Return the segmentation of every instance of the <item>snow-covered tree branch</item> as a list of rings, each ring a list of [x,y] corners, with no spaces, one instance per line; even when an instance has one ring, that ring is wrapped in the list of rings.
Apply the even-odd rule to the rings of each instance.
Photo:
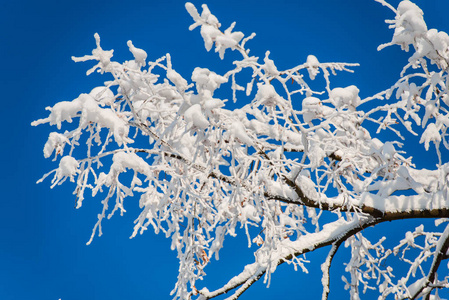
[[[388,89],[362,99],[356,85],[333,86],[331,78],[339,72],[352,72],[357,63],[323,62],[311,54],[304,63],[284,70],[278,68],[267,50],[263,58],[252,56],[247,46],[256,35],[237,32],[235,22],[223,31],[216,16],[203,4],[201,15],[192,3],[184,5],[193,20],[190,30],[199,29],[207,51],[214,49],[224,61],[228,52],[235,51],[240,57],[226,73],[220,75],[207,68],[195,68],[189,81],[176,71],[169,54],[151,61],[144,50],[137,48],[131,40],[126,43],[134,59],[120,63],[113,60],[113,50],[103,50],[99,34],[95,34],[96,47],[90,55],[71,58],[76,62],[93,61],[95,65],[87,71],[87,75],[96,72],[109,76],[103,84],[71,101],[62,101],[47,109],[50,115],[31,124],[55,124],[58,130],[50,133],[44,148],[44,157],[60,161],[58,167],[43,176],[39,182],[50,176],[52,188],[69,180],[75,183],[76,208],[80,208],[87,194],[100,199],[103,206],[88,243],[102,233],[103,221],[118,212],[126,213],[124,202],[138,196],[141,213],[136,220],[132,237],[152,227],[156,233],[162,232],[172,241],[171,248],[178,252],[179,274],[173,293],[176,299],[210,299],[226,293],[229,299],[236,299],[261,277],[267,285],[279,265],[286,262],[307,272],[305,253],[327,247],[330,253],[322,262],[323,300],[333,295],[330,288],[333,258],[342,246],[350,249],[350,258],[346,263],[346,275],[343,279],[353,300],[359,299],[367,289],[377,290],[380,299],[391,297],[398,299],[438,299],[438,291],[449,287],[449,271],[443,261],[449,258],[449,224],[444,227],[449,217],[449,164],[447,160],[449,148],[449,36],[444,32],[427,28],[421,8],[407,0],[403,1],[395,8],[383,0],[375,0],[392,11],[394,19],[386,21],[394,31],[392,40],[377,49],[398,45],[411,54],[397,81]],[[209,264],[218,259],[226,236],[246,235],[249,247],[254,250],[255,261],[247,263],[242,272],[214,291],[199,287]],[[409,229],[393,248],[384,244],[385,238],[373,240],[363,230],[389,220],[432,218],[438,231],[428,231],[422,226]],[[418,169],[407,151],[405,133],[420,136],[420,146],[438,157],[438,165],[431,169]],[[396,255],[408,271],[399,276],[394,268],[384,262]],[[393,132],[398,138],[391,141],[382,139],[385,131]],[[320,76],[324,79],[322,87],[310,83]],[[230,105],[220,95],[227,92],[234,104]]]

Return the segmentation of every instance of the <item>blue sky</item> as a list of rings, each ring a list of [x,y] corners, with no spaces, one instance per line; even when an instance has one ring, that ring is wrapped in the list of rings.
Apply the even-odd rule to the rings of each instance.
[[[125,43],[131,39],[135,46],[146,50],[150,59],[154,60],[170,52],[175,69],[188,79],[195,66],[206,67],[222,74],[237,56],[229,51],[222,62],[214,52],[206,53],[198,30],[188,31],[191,19],[185,10],[183,1],[130,0],[126,1],[109,0],[45,1],[17,0],[0,2],[0,55],[1,59],[0,86],[3,90],[1,127],[3,134],[0,156],[2,161],[0,215],[0,299],[70,300],[169,299],[177,274],[176,254],[170,250],[170,241],[149,231],[143,235],[130,240],[134,220],[138,213],[138,200],[126,203],[127,214],[122,217],[117,216],[104,223],[104,235],[86,247],[100,207],[99,199],[87,199],[80,210],[74,209],[73,185],[67,184],[50,190],[48,180],[36,186],[36,181],[55,164],[43,158],[42,149],[50,130],[48,126],[30,127],[32,121],[46,116],[45,107],[64,100],[71,100],[107,79],[96,74],[86,77],[85,72],[92,64],[72,62],[69,57],[89,54],[95,45],[93,34],[99,32],[104,49],[115,49],[114,56],[118,61],[133,59]],[[341,74],[333,81],[334,87],[356,84],[364,98],[393,84],[408,57],[396,46],[377,52],[377,45],[391,40],[392,33],[383,20],[394,16],[390,10],[371,0],[274,1],[262,0],[206,1],[225,29],[233,21],[237,21],[236,29],[246,34],[257,33],[256,38],[248,43],[251,53],[263,59],[266,49],[281,70],[304,62],[308,54],[314,54],[320,61],[357,62],[356,74]],[[260,283],[245,293],[242,299],[270,299],[300,294],[305,298],[316,299],[321,293],[319,266],[327,250],[308,256],[309,260],[320,259],[310,265],[308,277],[284,265],[274,274],[271,287],[267,289]],[[206,284],[211,288],[219,286],[253,260],[251,252],[246,249],[246,241],[243,237],[226,241],[220,261],[206,271],[209,275]],[[428,27],[449,32],[449,0],[427,0],[417,2],[424,11]],[[434,167],[435,158],[424,152],[421,145],[416,153],[419,165]],[[336,274],[332,287],[337,290],[331,299],[347,298],[341,287],[340,275]],[[192,1],[198,7],[204,2]],[[395,7],[399,1],[390,1]]]

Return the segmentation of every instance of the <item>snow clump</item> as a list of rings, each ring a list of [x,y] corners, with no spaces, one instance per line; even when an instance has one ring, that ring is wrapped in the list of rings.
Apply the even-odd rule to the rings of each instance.
[[[68,138],[64,135],[56,132],[51,132],[46,143],[45,142],[43,153],[44,151],[44,156],[45,158],[49,158],[55,149],[55,151],[56,155],[60,154],[62,155],[65,144],[70,144],[70,142]]]
[[[201,26],[200,32],[205,44],[206,51],[211,51],[214,42],[216,47],[215,52],[218,52],[221,59],[223,60],[225,51],[227,49],[235,50],[244,36],[243,32],[232,32],[236,24],[234,21],[223,33],[218,29],[222,26],[221,25],[216,17],[210,11],[206,4],[201,5],[203,10],[200,16],[196,8],[193,4],[188,2],[185,6],[188,12],[195,21],[196,22],[189,27],[189,30],[192,30],[199,26]]]
[[[63,101],[56,104],[52,107],[45,108],[50,111],[49,117],[32,122],[33,127],[41,124],[50,123],[50,125],[56,125],[59,130],[61,127],[61,123],[66,121],[71,124],[73,118],[79,117],[79,128],[82,129],[86,128],[90,124],[96,124],[100,128],[108,128],[113,134],[116,142],[119,146],[125,143],[130,143],[133,141],[128,136],[129,128],[127,125],[125,120],[119,116],[116,112],[109,108],[101,108],[96,100],[90,94],[81,94],[79,97],[71,101]]]
[[[127,43],[128,46],[130,51],[133,55],[135,59],[135,62],[140,66],[145,66],[146,64],[147,53],[143,50],[135,47],[130,39]]]
[[[77,160],[71,156],[65,156],[63,157],[62,157],[59,163],[59,167],[55,170],[55,174],[53,180],[52,178],[52,183],[51,188],[52,188],[58,184],[62,184],[68,177],[72,183],[73,181],[74,183],[74,176],[80,173],[79,166],[79,164]],[[40,180],[42,180],[48,175],[46,175]]]
[[[307,64],[307,70],[309,74],[310,79],[313,80],[314,80],[316,76],[319,72],[319,62],[317,58],[313,55],[308,55],[306,62]]]
[[[309,123],[314,119],[318,118],[320,116],[322,111],[322,107],[321,100],[315,97],[306,97],[302,102],[303,117],[304,121],[304,122]]]
[[[354,111],[356,108],[361,102],[359,95],[358,97],[359,91],[359,90],[356,86],[352,85],[345,88],[335,88],[331,91],[330,96],[333,100],[336,108],[341,108],[345,107],[349,109],[350,110]]]

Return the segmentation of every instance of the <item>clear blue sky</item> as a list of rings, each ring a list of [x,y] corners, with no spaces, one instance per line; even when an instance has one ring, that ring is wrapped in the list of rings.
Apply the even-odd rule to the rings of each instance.
[[[114,56],[119,61],[132,59],[125,42],[132,40],[135,46],[145,49],[152,60],[170,52],[176,70],[188,79],[195,66],[206,67],[222,74],[236,56],[230,54],[222,62],[214,52],[206,53],[198,30],[188,31],[191,20],[184,8],[184,2],[171,0],[147,1],[88,0],[52,1],[15,0],[0,2],[0,55],[1,59],[0,86],[3,90],[1,127],[3,131],[0,152],[2,165],[0,211],[0,300],[66,300],[171,299],[169,294],[176,280],[177,270],[176,254],[170,250],[170,241],[149,231],[142,236],[129,240],[138,210],[138,200],[125,203],[128,213],[123,217],[117,216],[104,223],[104,234],[89,246],[85,245],[101,208],[100,199],[87,199],[80,210],[74,209],[73,185],[67,184],[49,190],[49,181],[36,185],[36,181],[55,164],[43,158],[42,149],[50,130],[48,126],[30,127],[32,121],[46,116],[45,108],[59,101],[75,99],[81,92],[87,92],[106,79],[98,75],[84,76],[91,63],[73,63],[69,57],[89,54],[95,45],[93,34],[99,32],[104,49],[115,49]],[[270,56],[281,70],[302,63],[310,53],[322,61],[356,62],[361,64],[354,74],[338,76],[333,87],[355,84],[360,88],[362,98],[390,86],[396,79],[407,57],[398,47],[388,48],[379,53],[375,50],[379,44],[390,41],[392,34],[383,20],[394,16],[390,10],[371,0],[274,1],[266,0],[228,0],[224,1],[206,1],[226,29],[232,21],[237,21],[236,29],[246,34],[257,33],[256,38],[247,44],[254,55],[263,58],[266,50],[272,51]],[[291,299],[317,299],[321,291],[319,265],[326,250],[307,257],[320,259],[311,265],[309,277],[284,265],[274,274],[271,287],[267,289],[260,283],[245,293],[242,299],[273,299],[301,293]],[[253,260],[252,254],[245,249],[246,239],[227,240],[221,260],[205,271],[210,275],[205,283],[212,289],[219,286]],[[428,27],[449,31],[449,0],[422,0],[417,2],[424,11]],[[333,284],[337,292],[330,299],[347,299],[341,287],[340,274],[336,274]],[[423,166],[431,160],[424,151],[418,162]],[[193,1],[199,7],[203,2]],[[395,7],[399,1],[392,2]]]

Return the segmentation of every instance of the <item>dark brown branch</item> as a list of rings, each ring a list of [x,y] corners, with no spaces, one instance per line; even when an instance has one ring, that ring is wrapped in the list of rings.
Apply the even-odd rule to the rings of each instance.
[[[315,250],[321,248],[338,243],[340,244],[346,240],[350,237],[364,229],[382,222],[385,220],[380,219],[376,219],[368,216],[366,217],[361,216],[361,218],[358,222],[359,226],[355,226],[355,227],[349,230],[342,235],[335,236],[320,242],[316,244],[312,247],[306,247],[297,252],[286,256],[279,260],[277,264],[278,266],[296,257],[307,253]],[[235,292],[236,299],[253,284],[263,276],[266,272],[266,267],[263,269],[259,269],[255,270],[253,274],[249,276],[245,280],[234,282],[228,286],[224,289],[219,291],[211,292],[212,296],[208,296],[206,293],[202,295],[207,299],[211,299],[223,294],[231,291],[241,286],[243,286]]]
[[[434,257],[431,268],[428,273],[426,282],[416,292],[411,299],[415,299],[420,296],[421,293],[427,288],[431,286],[434,282],[436,278],[436,274],[439,267],[443,259],[445,259],[447,255],[446,254],[449,248],[449,235],[444,235],[440,238],[445,238],[444,242],[440,245],[442,246],[438,248],[435,251]],[[430,292],[435,288],[431,288],[431,290],[425,296],[424,300],[430,300]],[[449,224],[445,231],[449,231]]]
[[[346,232],[343,236],[339,236],[323,241],[312,248],[306,248],[292,254],[286,256],[277,263],[279,265],[296,257],[309,252],[331,245],[339,245],[350,237],[366,228],[388,221],[413,218],[436,218],[449,216],[449,212],[446,208],[442,210],[427,210],[423,212],[413,211],[408,216],[402,213],[392,213],[386,214],[382,217],[374,218],[369,216],[361,217],[366,218],[366,222],[360,221],[360,226],[354,228]],[[254,283],[262,277],[266,273],[266,269],[262,270],[259,270],[251,276],[250,276],[243,282],[236,282],[226,288],[226,289],[215,294],[211,297],[205,299],[211,299],[235,289],[241,286],[245,285],[244,288],[238,289],[238,295],[236,299]],[[436,272],[442,260],[446,258],[446,253],[449,248],[449,237],[435,257],[432,269],[429,273],[428,285],[432,284],[435,279]],[[332,250],[331,248],[330,254],[331,256]],[[335,250],[336,253],[338,247]]]
[[[269,193],[264,194],[267,199],[277,200],[284,203],[302,205],[327,211],[333,211],[338,209],[341,212],[350,212],[366,214],[376,218],[381,218],[385,221],[391,221],[404,219],[423,218],[449,218],[449,207],[445,207],[432,209],[409,209],[395,212],[387,211],[383,211],[371,206],[364,205],[358,206],[336,205],[332,205],[326,202],[321,202],[308,198],[296,184],[291,180],[285,177],[284,179],[287,184],[294,189],[298,196],[298,198],[294,200],[289,198],[278,195],[274,195]]]
[[[285,203],[302,205],[328,211],[332,211],[337,209],[343,212],[356,212],[370,215],[375,218],[381,218],[387,221],[402,219],[417,218],[444,218],[449,217],[449,208],[418,210],[411,210],[395,212],[384,212],[374,207],[363,205],[361,207],[347,206],[332,206],[325,202],[321,202],[308,198],[297,184],[292,180],[283,174],[281,177],[283,181],[295,191],[299,199],[291,199],[265,192],[263,195],[269,199],[277,200]],[[163,146],[167,147],[170,151],[163,151],[166,155],[179,160],[191,166],[201,172],[206,171],[206,167],[196,163],[194,163],[174,151],[171,145],[167,142],[161,139],[147,126],[143,124],[139,124],[133,123],[137,126],[159,141]],[[240,185],[249,191],[251,190],[250,185],[243,180],[241,180],[237,183],[236,179],[230,177],[216,172],[211,172],[209,176],[235,186]],[[269,157],[262,149],[258,149],[258,153],[265,159],[270,161]],[[335,156],[332,158],[338,161],[339,157],[332,154],[329,156]]]

